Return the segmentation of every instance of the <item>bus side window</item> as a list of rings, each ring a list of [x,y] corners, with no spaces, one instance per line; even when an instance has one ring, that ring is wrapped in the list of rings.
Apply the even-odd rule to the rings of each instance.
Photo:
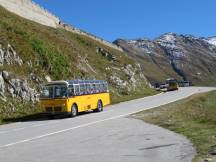
[[[80,89],[79,85],[74,85],[74,90],[76,91],[74,91],[76,96],[80,95]]]
[[[84,95],[88,94],[87,93],[87,84],[84,84]]]
[[[95,85],[96,89],[96,93],[99,93],[100,91],[100,85],[98,83]]]
[[[94,89],[93,84],[90,84],[90,93],[93,94],[94,94]]]
[[[100,93],[103,92],[103,84],[101,82],[99,85],[99,89]]]
[[[85,86],[85,94],[90,94],[90,92],[89,83],[86,83]]]
[[[89,82],[87,85],[87,94],[91,94],[91,86]]]
[[[106,92],[106,86],[104,82],[102,85],[102,88],[103,92]]]
[[[85,84],[80,84],[80,95],[85,95],[85,91],[86,87],[85,89]]]
[[[96,93],[96,86],[94,82],[92,85],[92,92],[95,93]]]
[[[73,86],[69,86],[68,93],[69,97],[71,97],[75,95],[74,92],[74,87]]]

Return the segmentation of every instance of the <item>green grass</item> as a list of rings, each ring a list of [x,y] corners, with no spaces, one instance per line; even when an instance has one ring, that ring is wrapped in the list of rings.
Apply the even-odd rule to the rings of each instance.
[[[211,155],[212,150],[216,149],[216,91],[203,94],[195,95],[187,99],[157,108],[149,110],[133,115],[136,118],[141,119],[147,122],[158,125],[178,133],[182,134],[192,141],[197,150],[198,155],[195,157],[194,162],[203,162],[205,158],[210,157],[216,160],[215,156]]]
[[[40,107],[38,103],[33,104],[31,103],[26,103],[20,102],[13,100],[8,100],[8,102],[0,102],[0,125],[3,124],[11,123],[12,122],[16,122],[30,115],[35,115],[41,112],[41,111]]]
[[[44,43],[40,40],[35,39],[33,40],[32,41],[32,47],[34,51],[38,54],[39,60],[39,64],[42,68],[47,69],[49,69],[49,73],[55,78],[59,80],[63,78],[67,78],[64,76],[68,76],[68,72],[70,71],[69,62],[62,51],[61,51],[50,45],[51,46],[46,47]],[[62,75],[59,75],[60,74]]]
[[[119,96],[114,93],[111,93],[111,98],[112,104],[116,104],[122,102],[136,99],[141,98],[148,96],[150,96],[158,94],[158,91],[156,91],[152,89],[146,89],[143,91],[144,90],[139,90],[132,94],[124,95],[119,95]]]

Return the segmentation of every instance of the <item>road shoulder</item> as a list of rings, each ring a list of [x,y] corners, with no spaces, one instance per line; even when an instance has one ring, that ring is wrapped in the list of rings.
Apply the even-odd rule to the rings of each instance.
[[[215,117],[216,115],[216,111],[215,107],[216,103],[215,96],[216,98],[216,91],[212,91],[214,92],[209,92],[204,94],[200,94],[194,95],[186,99],[160,107],[145,111],[132,115],[134,118],[143,120],[143,121],[157,125],[170,130],[176,132],[185,136],[192,141],[194,145],[197,149],[198,154],[194,160],[194,162],[200,162],[207,161],[211,162],[216,161],[215,153],[216,151],[216,121]]]

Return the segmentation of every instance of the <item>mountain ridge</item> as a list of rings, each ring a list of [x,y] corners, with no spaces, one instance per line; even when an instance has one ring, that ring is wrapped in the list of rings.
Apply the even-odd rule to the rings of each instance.
[[[122,47],[125,52],[132,58],[140,62],[140,60],[137,56],[141,56],[145,59],[141,59],[142,61],[148,58],[148,62],[155,60],[148,68],[152,68],[154,64],[162,64],[161,58],[165,59],[170,64],[166,64],[165,69],[172,69],[171,71],[177,74],[178,78],[174,75],[167,75],[167,77],[174,77],[179,79],[188,80],[192,81],[195,85],[215,85],[216,81],[213,76],[216,76],[215,62],[216,56],[216,47],[214,43],[215,37],[204,38],[202,37],[197,37],[192,35],[188,35],[178,34],[170,32],[171,33],[166,33],[154,39],[129,39],[126,40],[122,39],[117,39],[114,43]],[[159,75],[153,77],[147,72],[145,72],[148,67],[147,61],[142,62],[143,66],[144,73],[148,73],[146,75],[152,83],[157,82],[161,82],[165,78],[160,76],[161,67],[155,68],[154,72]]]

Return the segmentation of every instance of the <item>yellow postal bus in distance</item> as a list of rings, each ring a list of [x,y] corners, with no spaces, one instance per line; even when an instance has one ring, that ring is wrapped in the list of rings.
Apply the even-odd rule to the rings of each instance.
[[[90,110],[92,110],[96,112],[100,112],[103,111],[103,107],[110,104],[110,96],[108,88],[108,84],[106,81],[98,80],[72,80],[70,81],[53,81],[46,84],[43,88],[40,98],[41,105],[45,114],[49,116],[51,116],[63,114],[67,114],[73,117],[77,116],[79,112],[84,112]]]
[[[178,83],[176,79],[171,78],[166,80],[167,87],[167,91],[171,91],[178,90]]]

